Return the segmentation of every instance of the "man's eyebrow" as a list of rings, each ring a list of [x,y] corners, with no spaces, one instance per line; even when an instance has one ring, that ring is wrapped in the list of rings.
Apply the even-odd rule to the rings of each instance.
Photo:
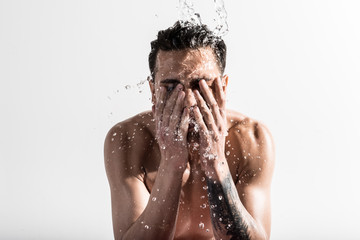
[[[166,80],[161,80],[161,83],[165,83],[163,84],[170,83],[171,84],[176,83],[180,83],[180,80],[176,79],[164,79]]]
[[[191,82],[195,81],[198,82],[201,80],[209,81],[213,80],[209,78],[194,78],[190,80],[192,81]]]
[[[160,81],[162,82],[160,83],[165,84],[169,84],[180,83],[180,80],[176,79],[165,79]],[[213,80],[210,78],[192,78],[190,82],[194,83],[194,82],[196,83],[203,79],[203,80],[208,81],[206,82]]]

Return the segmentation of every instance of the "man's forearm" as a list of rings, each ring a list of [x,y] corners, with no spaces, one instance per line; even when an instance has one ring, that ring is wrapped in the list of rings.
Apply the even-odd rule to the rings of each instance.
[[[225,170],[219,172],[216,177],[207,178],[207,183],[208,187],[210,211],[214,234],[218,239],[239,239],[243,240],[256,239],[267,239],[264,233],[256,223],[252,217],[247,211],[241,202],[236,189],[235,185],[228,169],[224,168]]]
[[[124,235],[122,239],[173,239],[175,231],[180,195],[182,180],[182,173],[178,171],[173,171],[170,169],[160,165],[155,182],[152,189],[148,204],[143,212],[135,222],[131,226]]]

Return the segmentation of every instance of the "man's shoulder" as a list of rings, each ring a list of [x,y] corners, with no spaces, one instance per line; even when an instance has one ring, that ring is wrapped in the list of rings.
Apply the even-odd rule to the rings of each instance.
[[[143,149],[148,149],[154,141],[154,131],[152,130],[154,127],[154,123],[152,119],[152,113],[148,111],[140,113],[116,124],[110,128],[105,138],[104,145],[104,149],[105,155],[111,156],[111,158],[122,158],[131,159],[131,161],[135,160],[136,156],[140,156],[146,151]]]
[[[106,136],[104,144],[104,155],[106,168],[110,175],[114,173],[124,176],[131,174],[139,177],[140,180],[142,175],[143,177],[142,162],[149,154],[150,147],[153,146],[154,142],[153,134],[151,130],[153,124],[152,119],[152,112],[143,112],[117,123],[111,127]]]
[[[274,144],[272,135],[270,131],[266,125],[262,122],[256,119],[250,117],[238,112],[231,110],[227,110],[227,118],[229,129],[229,133],[228,138],[234,143],[239,145],[239,154],[242,158],[243,164],[250,168],[257,167],[259,166],[260,162],[267,161],[272,161],[273,157],[272,156],[274,152]]]
[[[150,111],[144,111],[146,112],[139,113],[129,118],[117,123],[111,127],[106,136],[107,139],[117,135],[119,134],[127,137],[136,138],[136,136],[147,135],[153,135],[153,131],[152,129],[154,125],[154,121],[153,119],[152,112]]]
[[[235,129],[245,131],[245,130],[249,133],[251,133],[257,136],[259,131],[266,131],[268,135],[270,132],[267,127],[264,123],[254,118],[248,116],[242,113],[232,110],[227,110],[226,114],[227,114],[228,127],[229,131]]]

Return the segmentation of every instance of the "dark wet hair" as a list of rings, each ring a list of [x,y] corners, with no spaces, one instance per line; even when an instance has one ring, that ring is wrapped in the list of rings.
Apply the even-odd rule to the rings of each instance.
[[[226,64],[226,45],[222,38],[214,34],[207,26],[203,24],[199,25],[188,22],[181,23],[178,21],[172,26],[167,29],[159,31],[156,39],[151,42],[151,51],[149,55],[149,66],[151,74],[152,80],[153,82],[155,78],[156,64],[156,60],[157,54],[159,50],[168,51],[190,49],[197,49],[203,47],[211,47],[213,50],[221,73],[223,75]]]

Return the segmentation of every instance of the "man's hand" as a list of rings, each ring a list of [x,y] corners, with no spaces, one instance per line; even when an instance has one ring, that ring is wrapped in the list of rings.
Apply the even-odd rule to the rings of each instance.
[[[188,159],[187,136],[189,121],[189,111],[186,107],[184,110],[184,101],[185,95],[182,84],[178,84],[176,88],[171,93],[168,99],[166,100],[167,91],[165,87],[160,87],[160,92],[157,99],[155,109],[156,138],[157,138],[161,154],[161,162],[165,161],[165,164],[173,167],[181,171],[185,170]]]
[[[200,134],[200,160],[202,168],[207,176],[211,176],[214,171],[215,164],[221,164],[226,160],[224,150],[225,152],[225,138],[227,134],[227,125],[225,109],[225,94],[223,90],[220,77],[215,79],[215,94],[217,99],[215,99],[210,89],[203,79],[199,82],[201,93],[203,94],[204,98],[201,95],[197,90],[194,90],[194,94],[197,102],[198,107],[194,107],[194,113],[195,119],[199,126]]]

